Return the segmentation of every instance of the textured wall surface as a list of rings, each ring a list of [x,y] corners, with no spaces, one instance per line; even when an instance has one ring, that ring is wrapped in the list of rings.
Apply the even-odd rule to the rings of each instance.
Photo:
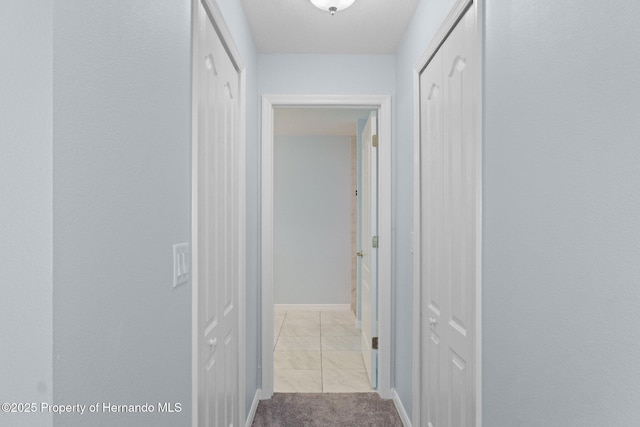
[[[517,2],[488,0],[486,14],[485,136],[484,157],[483,396],[484,426],[636,426],[640,417],[640,237],[640,107],[640,89],[638,49],[640,10],[639,2],[522,0]]]
[[[0,269],[3,273],[0,285],[2,292],[0,304],[0,402],[51,402],[52,398],[52,311],[52,108],[51,104],[52,88],[51,1],[43,0],[34,2],[6,2],[0,14],[0,120]],[[0,424],[15,426],[52,426],[52,414],[0,414]]]
[[[188,2],[158,1],[115,2],[71,0],[53,4],[54,197],[53,212],[54,292],[53,297],[53,370],[55,403],[91,403],[136,404],[164,402],[182,403],[181,413],[68,415],[54,416],[54,425],[67,426],[106,425],[133,426],[147,425],[162,426],[189,425],[191,416],[191,285],[172,288],[172,244],[190,240],[191,160],[191,86],[190,6]]]
[[[333,95],[354,94],[393,94],[395,89],[395,57],[391,55],[322,55],[288,54],[259,54],[259,82],[261,94],[329,94]]]
[[[351,137],[293,137],[277,136],[274,144],[274,304],[350,304],[351,266]]]

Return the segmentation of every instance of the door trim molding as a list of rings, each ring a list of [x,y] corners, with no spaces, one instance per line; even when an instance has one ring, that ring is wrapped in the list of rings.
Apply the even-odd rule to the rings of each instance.
[[[246,420],[245,400],[246,380],[246,219],[246,69],[216,0],[191,0],[191,43],[192,47],[191,64],[192,81],[191,86],[191,144],[192,152],[191,167],[192,171],[191,180],[192,201],[191,210],[192,218],[191,237],[191,255],[192,262],[191,279],[192,305],[191,309],[192,325],[192,380],[191,407],[192,413],[191,426],[198,427],[198,270],[197,253],[199,233],[198,218],[198,99],[199,85],[197,68],[200,55],[199,37],[198,6],[200,2],[209,14],[215,29],[239,76],[239,137],[238,166],[239,208],[240,214],[238,243],[239,263],[238,280],[239,284],[238,295],[238,349],[239,355],[238,384],[239,402],[238,409],[240,422],[244,424]]]
[[[245,423],[245,427],[251,427],[256,413],[258,404],[260,399],[261,391],[260,389],[257,389],[254,395],[254,397]]]
[[[391,96],[387,95],[263,95],[262,100],[262,170],[261,256],[262,312],[261,318],[262,326],[262,388],[261,399],[270,399],[274,389],[274,362],[273,357],[274,337],[274,303],[273,299],[274,279],[274,260],[273,253],[274,231],[273,220],[274,194],[273,167],[274,129],[274,107],[321,107],[368,108],[377,109],[379,113],[379,200],[378,297],[379,343],[378,357],[379,363],[378,392],[381,397],[388,399],[392,398],[390,377],[391,373],[391,325],[390,321],[391,309]]]
[[[483,143],[482,130],[483,104],[482,100],[483,58],[483,34],[484,0],[458,0],[416,64],[413,73],[414,102],[413,106],[414,114],[413,215],[413,350],[412,370],[413,374],[412,395],[412,425],[420,425],[421,377],[420,352],[422,332],[420,306],[421,297],[420,280],[421,275],[420,260],[420,237],[421,233],[420,222],[420,121],[420,74],[426,67],[455,26],[469,8],[475,8],[475,34],[473,52],[475,61],[478,65],[474,75],[473,102],[477,111],[474,133],[481,149],[477,150],[475,183],[477,187],[476,202],[476,269],[475,274],[476,286],[474,290],[475,313],[474,358],[475,393],[474,412],[474,427],[482,427],[482,216],[482,147]]]
[[[404,427],[411,427],[412,424],[408,415],[396,390],[392,388],[392,397],[394,404],[402,422]],[[418,427],[420,426],[415,426]]]

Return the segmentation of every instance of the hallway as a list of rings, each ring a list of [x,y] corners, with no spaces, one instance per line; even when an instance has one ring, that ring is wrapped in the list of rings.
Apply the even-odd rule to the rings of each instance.
[[[333,16],[304,0],[63,1],[39,0],[32,2],[5,2],[1,17],[3,70],[0,76],[0,251],[2,272],[0,394],[4,402],[73,405],[170,405],[180,411],[136,413],[1,413],[0,425],[39,427],[250,426],[258,405],[274,396],[271,356],[277,355],[277,373],[300,378],[277,382],[279,390],[299,390],[300,381],[326,399],[340,400],[344,376],[361,376],[353,335],[319,316],[307,324],[311,337],[282,312],[277,335],[273,333],[273,304],[262,293],[273,274],[274,248],[264,244],[271,229],[261,213],[271,212],[265,179],[274,169],[263,167],[264,135],[274,133],[261,108],[279,98],[306,100],[369,96],[374,108],[381,98],[389,99],[389,138],[379,148],[388,151],[389,234],[376,241],[389,250],[388,294],[379,299],[389,306],[387,338],[379,338],[379,348],[387,350],[383,398],[391,398],[405,426],[423,426],[421,396],[438,395],[416,367],[444,359],[462,372],[479,372],[474,420],[457,425],[484,427],[592,426],[637,426],[640,416],[640,175],[639,40],[640,1],[590,2],[468,0],[356,0],[352,7]],[[420,242],[416,179],[431,157],[417,157],[421,121],[419,64],[448,15],[467,6],[478,8],[474,58],[481,61],[481,75],[472,82],[482,100],[475,123],[481,132],[480,168],[476,169],[481,220],[473,223],[482,234],[477,240],[480,310],[475,312],[480,350],[471,364],[462,357],[419,357],[422,343],[440,340],[443,325],[464,332],[469,323],[442,310],[440,319],[417,309],[432,303],[417,298]],[[200,76],[223,75],[221,62],[201,54],[199,18],[213,15],[216,34],[225,34],[224,52],[233,53],[239,84],[216,86],[221,99],[233,100],[237,143],[224,153],[233,158],[208,176],[226,184],[210,205],[229,219],[210,234],[233,243],[220,257],[216,292],[198,293],[204,269],[191,258],[199,250],[194,225],[204,218],[194,204],[200,157],[197,150]],[[196,329],[202,303],[234,318],[208,317],[226,328],[207,340]],[[423,92],[436,99],[449,95],[445,80],[475,64],[459,59]],[[328,239],[307,233],[294,236],[308,248],[325,245]],[[225,180],[222,171],[233,171],[240,180]],[[451,370],[432,369],[448,382]],[[214,367],[205,381],[197,369]],[[217,302],[227,296],[235,300],[223,308]],[[240,215],[230,215],[229,205],[237,205]],[[350,363],[337,368],[336,358]],[[325,346],[339,340],[345,347]]]

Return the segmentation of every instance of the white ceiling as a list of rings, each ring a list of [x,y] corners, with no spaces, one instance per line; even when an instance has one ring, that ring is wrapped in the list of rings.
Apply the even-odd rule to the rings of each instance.
[[[333,16],[313,6],[309,0],[241,0],[257,48],[260,53],[302,53],[325,54],[393,54],[406,29],[419,0],[358,0],[349,8],[338,12]]]
[[[274,111],[274,134],[278,136],[356,136],[357,128],[357,120],[367,118],[371,110],[365,109],[343,108],[276,108]]]

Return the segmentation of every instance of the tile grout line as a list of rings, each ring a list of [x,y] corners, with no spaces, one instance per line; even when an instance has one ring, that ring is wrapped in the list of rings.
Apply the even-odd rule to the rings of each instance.
[[[275,379],[277,372],[275,368],[275,353],[278,341],[284,324],[284,320],[286,319],[286,311],[283,316],[283,320],[282,323],[279,328],[278,331],[277,337],[275,338],[274,349],[273,347],[274,371],[274,392],[276,391],[275,388]],[[274,318],[275,320],[275,315]]]
[[[319,326],[320,350],[321,372],[321,393],[324,393],[324,377],[323,379],[324,373],[323,359],[322,338],[322,311],[320,311],[319,314]]]
[[[274,352],[277,345],[277,343],[281,334],[282,329],[284,325],[284,322],[286,318],[286,311],[285,314],[283,316],[283,320],[278,330],[278,334],[276,338],[276,340],[274,344]]]

